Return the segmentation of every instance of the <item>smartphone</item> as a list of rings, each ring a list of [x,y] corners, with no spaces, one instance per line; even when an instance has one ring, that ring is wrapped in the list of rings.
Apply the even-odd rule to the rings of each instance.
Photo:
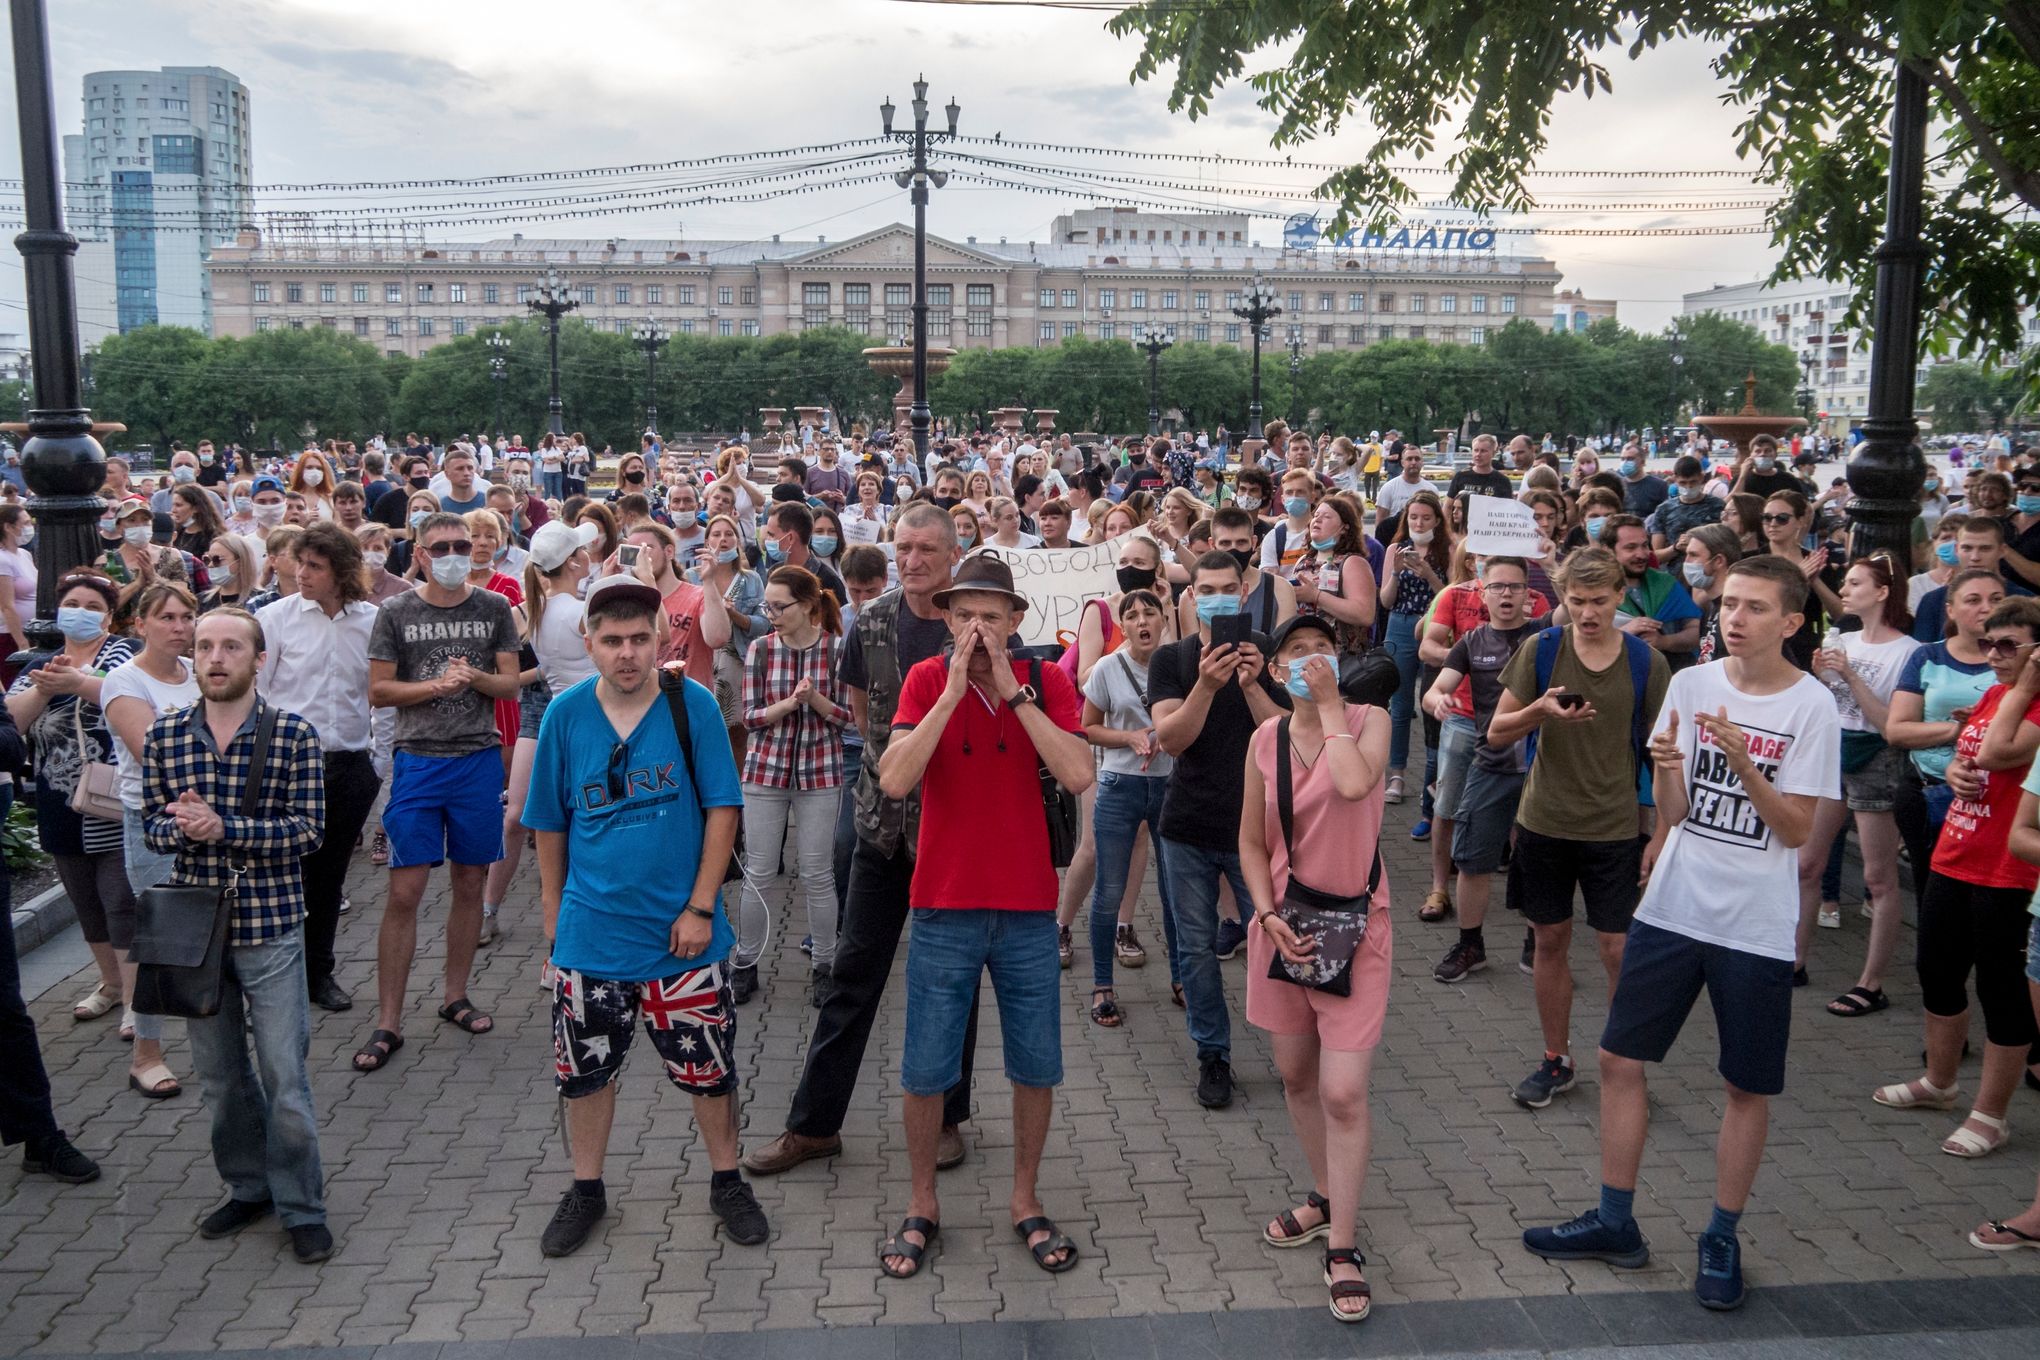
[[[626,573],[634,571],[638,563],[641,552],[641,545],[626,543],[617,548],[617,562],[619,570]]]
[[[1217,616],[1211,622],[1212,647],[1216,648],[1229,645],[1238,646],[1249,641],[1250,618],[1244,613]]]
[[[1583,707],[1586,702],[1586,695],[1578,693],[1562,693],[1555,697],[1559,708],[1569,710]]]

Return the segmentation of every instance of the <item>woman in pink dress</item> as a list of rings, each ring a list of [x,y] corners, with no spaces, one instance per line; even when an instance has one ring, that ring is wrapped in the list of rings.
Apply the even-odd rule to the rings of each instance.
[[[1368,1315],[1371,1300],[1356,1242],[1358,1210],[1370,1155],[1369,1081],[1384,1022],[1393,957],[1388,902],[1378,851],[1390,725],[1386,711],[1346,703],[1337,689],[1337,644],[1333,621],[1320,614],[1290,620],[1274,636],[1272,667],[1286,677],[1294,711],[1260,726],[1250,742],[1240,839],[1241,868],[1252,898],[1254,921],[1248,932],[1247,1019],[1270,1034],[1293,1128],[1309,1160],[1315,1185],[1304,1205],[1285,1210],[1263,1230],[1268,1244],[1288,1249],[1324,1237],[1330,1313],[1341,1322],[1358,1322]]]

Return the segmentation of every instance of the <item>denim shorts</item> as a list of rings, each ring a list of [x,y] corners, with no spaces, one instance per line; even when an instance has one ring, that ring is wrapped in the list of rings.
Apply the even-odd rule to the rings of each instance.
[[[937,908],[913,908],[906,969],[907,1009],[901,1085],[910,1096],[941,1096],[961,1079],[964,1035],[981,976],[989,970],[1000,1018],[1006,1076],[1016,1087],[1051,1088],[1062,1083],[1063,1067],[1060,1046],[1060,973],[1055,912]]]
[[[1477,731],[1471,719],[1452,714],[1441,723],[1434,797],[1435,816],[1453,819],[1456,813],[1478,740]]]

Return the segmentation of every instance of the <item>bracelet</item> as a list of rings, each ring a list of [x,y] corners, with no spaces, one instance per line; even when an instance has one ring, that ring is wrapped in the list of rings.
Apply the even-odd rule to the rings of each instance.
[[[716,912],[711,908],[702,908],[690,903],[683,908],[684,914],[690,914],[711,921],[715,920]]]
[[[1265,931],[1266,928],[1264,922],[1269,917],[1279,915],[1276,911],[1271,909],[1266,911],[1259,913],[1253,918],[1256,924],[1260,924]]]
[[[1337,739],[1345,739],[1357,741],[1357,735],[1349,732],[1340,732],[1327,735],[1322,739],[1326,741]]]

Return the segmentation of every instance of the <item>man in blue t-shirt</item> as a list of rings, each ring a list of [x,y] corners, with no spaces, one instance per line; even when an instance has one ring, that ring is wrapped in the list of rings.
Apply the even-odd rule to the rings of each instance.
[[[554,977],[553,1022],[556,1084],[566,1102],[574,1180],[541,1239],[545,1256],[565,1256],[578,1248],[607,1211],[602,1169],[615,1109],[614,1085],[640,1017],[669,1078],[690,1096],[713,1170],[710,1203],[732,1241],[755,1246],[768,1237],[766,1217],[738,1169],[734,1003],[725,962],[735,937],[718,892],[735,843],[743,799],[733,756],[714,694],[694,681],[681,681],[688,739],[683,751],[677,718],[655,667],[663,605],[656,589],[629,575],[599,580],[588,592],[582,633],[598,675],[558,695],[545,712],[523,822],[535,832]]]

